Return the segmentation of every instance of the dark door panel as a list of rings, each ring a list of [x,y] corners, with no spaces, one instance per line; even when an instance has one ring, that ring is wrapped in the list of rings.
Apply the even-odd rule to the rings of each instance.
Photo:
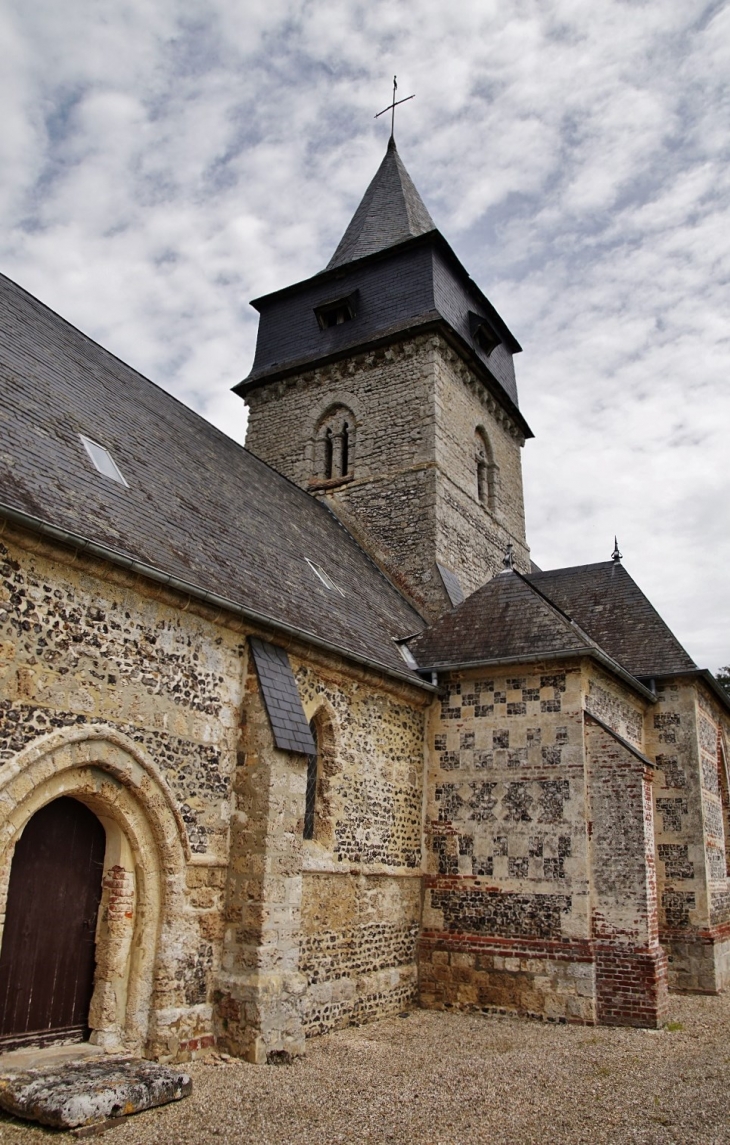
[[[17,844],[11,870],[6,918],[0,955],[0,1038],[7,1049],[10,1042],[29,1044],[37,1034],[38,1041],[69,1040],[86,1036],[95,965],[95,932],[100,899],[106,834],[95,814],[73,798],[63,797],[45,806],[31,818]]]

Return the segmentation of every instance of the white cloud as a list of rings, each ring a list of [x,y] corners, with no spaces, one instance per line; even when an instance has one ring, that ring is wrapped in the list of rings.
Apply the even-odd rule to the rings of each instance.
[[[6,63],[0,78],[3,247],[2,269],[114,351],[241,439],[245,412],[228,390],[251,366],[257,321],[246,301],[324,267],[382,155],[388,124],[371,117],[388,102],[392,73],[399,75],[399,93],[417,96],[399,112],[397,131],[402,155],[436,221],[526,348],[517,363],[522,407],[538,436],[525,450],[529,534],[537,562],[545,566],[606,559],[616,530],[629,567],[699,662],[715,667],[730,660],[724,570],[730,565],[728,464],[730,341],[727,319],[730,231],[727,226],[730,9],[726,3],[678,0],[639,5],[616,0],[461,0],[455,7],[436,0],[311,0],[213,0],[206,6],[170,0],[22,5],[17,0],[0,16]]]

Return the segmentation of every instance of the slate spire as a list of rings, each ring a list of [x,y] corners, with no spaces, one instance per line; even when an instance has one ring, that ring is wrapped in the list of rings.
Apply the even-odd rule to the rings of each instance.
[[[434,224],[397,151],[395,140],[391,135],[384,159],[378,169],[326,269],[331,269],[395,245],[408,239],[436,229]]]

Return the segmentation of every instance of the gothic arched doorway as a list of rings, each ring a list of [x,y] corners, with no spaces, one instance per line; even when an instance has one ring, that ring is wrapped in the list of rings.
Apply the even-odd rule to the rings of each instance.
[[[101,822],[86,806],[74,799],[62,796],[40,809],[30,818],[16,846],[10,873],[6,915],[0,958],[0,1048],[64,1041],[82,1040],[88,1036],[88,1015],[94,980],[96,923],[101,895],[106,836]]]

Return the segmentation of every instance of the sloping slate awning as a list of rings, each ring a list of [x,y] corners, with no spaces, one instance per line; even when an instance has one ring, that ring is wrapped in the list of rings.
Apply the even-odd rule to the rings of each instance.
[[[261,688],[265,706],[269,717],[276,746],[281,749],[309,755],[316,753],[316,746],[306,717],[287,653],[284,649],[251,636],[250,644]]]
[[[452,606],[454,607],[464,602],[465,597],[464,592],[457,574],[443,564],[436,562],[439,573]]]

